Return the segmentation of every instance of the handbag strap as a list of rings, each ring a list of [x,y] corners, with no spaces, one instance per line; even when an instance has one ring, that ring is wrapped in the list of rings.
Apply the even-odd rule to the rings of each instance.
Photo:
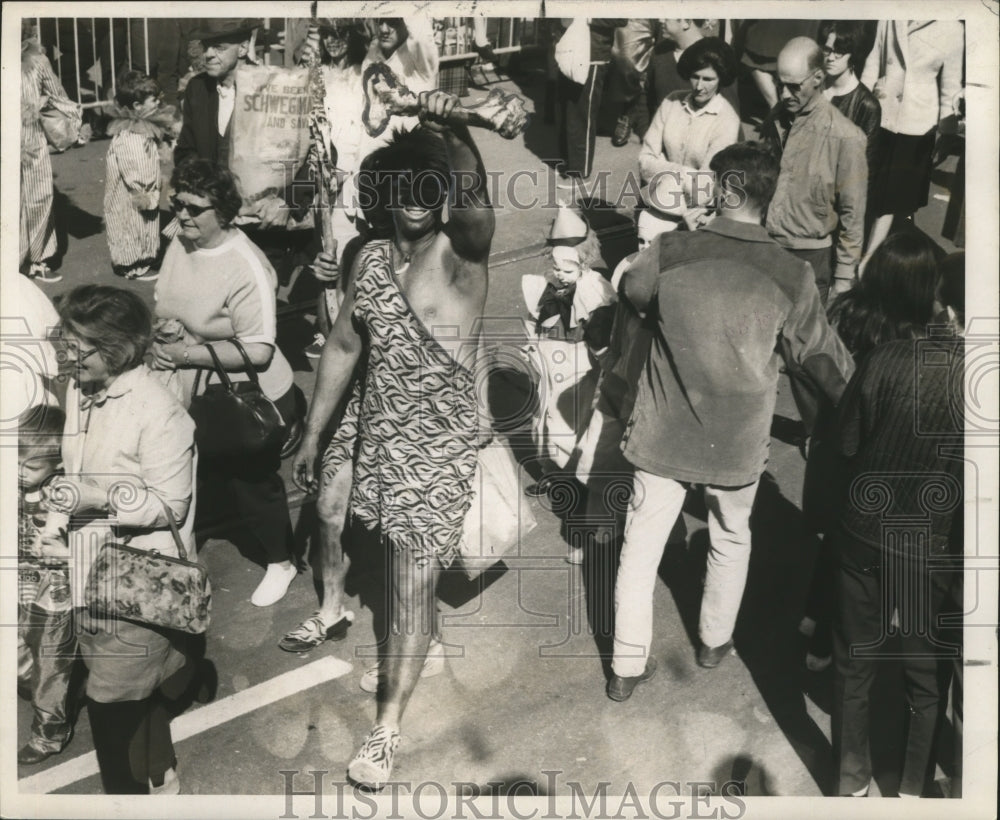
[[[256,368],[244,348],[241,342],[235,338],[227,340],[234,345],[241,356],[245,364],[246,371],[250,379],[257,388],[260,388],[259,380]]]
[[[236,338],[226,339],[235,347],[243,360],[245,368],[251,382],[259,391],[260,385],[256,369],[244,347]],[[229,392],[233,392],[233,383],[218,357],[211,343],[204,343],[214,363],[214,368],[225,388]]]
[[[233,392],[233,384],[225,369],[222,365],[211,343],[206,342],[204,345],[208,351],[213,361],[215,370],[226,390],[229,392]],[[207,385],[207,377],[206,379],[206,387]]]
[[[177,547],[179,556],[182,561],[188,561],[187,552],[183,543],[173,512],[163,499],[163,498],[154,493],[152,493],[161,504],[166,515],[168,525],[172,534]]]

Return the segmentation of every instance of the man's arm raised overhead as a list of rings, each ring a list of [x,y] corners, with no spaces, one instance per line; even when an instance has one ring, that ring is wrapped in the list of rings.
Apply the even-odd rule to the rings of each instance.
[[[487,177],[481,156],[467,127],[460,123],[448,123],[449,115],[458,103],[457,97],[443,92],[432,92],[427,95],[425,125],[439,132],[446,145],[452,177],[448,221],[444,230],[457,256],[468,261],[484,262],[488,257],[495,227],[495,218],[488,194]]]

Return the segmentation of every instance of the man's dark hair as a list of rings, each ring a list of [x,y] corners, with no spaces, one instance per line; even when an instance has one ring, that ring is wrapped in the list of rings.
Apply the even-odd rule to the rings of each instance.
[[[407,131],[396,131],[387,145],[374,151],[365,159],[359,172],[358,188],[363,210],[367,213],[371,211],[373,224],[381,222],[378,211],[396,207],[410,200],[422,207],[440,214],[447,200],[450,187],[450,166],[444,141],[435,133],[423,127]]]
[[[733,49],[724,41],[716,37],[706,37],[697,41],[685,49],[677,63],[677,72],[683,79],[688,80],[696,72],[709,67],[714,70],[718,76],[720,88],[728,86],[735,80],[737,69],[737,61]]]
[[[241,210],[242,200],[233,175],[224,167],[211,161],[191,156],[175,168],[172,174],[170,184],[175,193],[185,192],[209,199],[222,226],[227,227]]]
[[[718,198],[723,196],[730,207],[738,203],[733,197],[739,197],[738,205],[748,204],[761,212],[765,212],[775,192],[780,166],[779,158],[765,142],[752,141],[733,144],[719,151],[710,162],[710,168],[715,175]]]
[[[140,71],[134,70],[128,70],[118,79],[115,96],[115,100],[122,108],[130,108],[136,103],[143,103],[149,96],[160,96],[161,89],[156,80]]]

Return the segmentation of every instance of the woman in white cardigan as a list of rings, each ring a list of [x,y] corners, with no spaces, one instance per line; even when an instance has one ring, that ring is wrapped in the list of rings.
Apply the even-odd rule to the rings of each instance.
[[[910,216],[927,203],[938,122],[953,113],[954,102],[962,86],[964,61],[964,24],[960,21],[933,21],[893,20],[878,22],[874,46],[866,61],[860,80],[878,97],[882,112],[879,161],[870,171],[874,176],[870,218],[874,218],[868,245],[860,266],[862,272],[873,252],[888,234],[895,216]]]
[[[675,207],[667,207],[667,203],[660,204],[661,209],[670,212],[678,222],[687,209],[705,205],[711,194],[711,186],[706,173],[711,159],[720,150],[739,140],[740,120],[735,111],[719,92],[736,78],[736,59],[729,45],[717,38],[702,38],[687,48],[678,61],[678,73],[690,82],[692,91],[671,93],[659,107],[645,135],[639,157],[640,175],[644,183],[652,183],[665,174],[674,175],[684,194],[684,201],[675,203]]]

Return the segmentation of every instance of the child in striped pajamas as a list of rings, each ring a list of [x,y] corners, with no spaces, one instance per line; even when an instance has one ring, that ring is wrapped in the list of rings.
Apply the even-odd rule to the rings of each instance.
[[[160,106],[161,91],[155,80],[138,71],[128,71],[120,78],[115,98],[117,105],[107,133],[112,137],[106,160],[106,188],[104,202],[107,236],[114,273],[129,279],[151,281],[156,279],[157,273],[150,269],[157,263],[160,247],[159,201],[161,188],[160,146],[175,139],[177,125],[173,107]]]

